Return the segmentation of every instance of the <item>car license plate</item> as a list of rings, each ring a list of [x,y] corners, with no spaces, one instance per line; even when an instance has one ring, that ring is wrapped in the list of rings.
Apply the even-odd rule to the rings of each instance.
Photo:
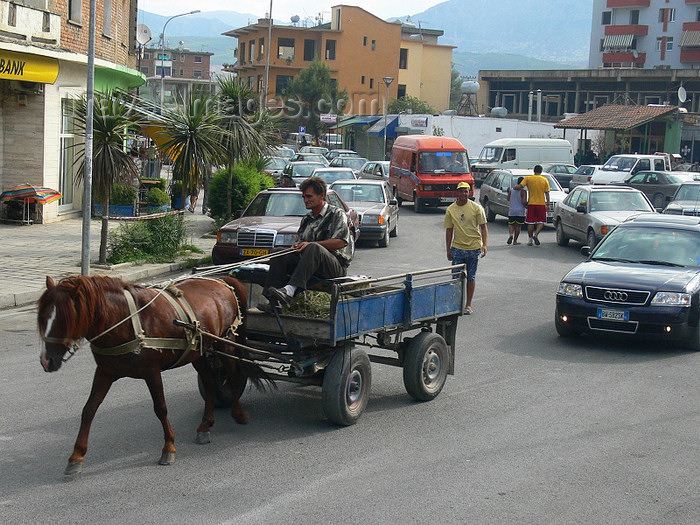
[[[240,249],[240,255],[245,256],[263,256],[268,254],[270,250],[266,249],[260,249],[246,248],[242,248],[244,249]]]
[[[440,202],[445,203],[451,202],[455,202],[456,201],[456,197],[441,197],[440,200]]]
[[[612,310],[599,308],[597,310],[597,318],[602,319],[608,320],[625,321],[629,321],[629,312],[625,311]]]

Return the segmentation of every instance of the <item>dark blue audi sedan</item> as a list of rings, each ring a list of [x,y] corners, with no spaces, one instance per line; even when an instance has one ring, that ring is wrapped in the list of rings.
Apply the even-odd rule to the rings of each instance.
[[[653,214],[642,214],[620,224],[590,253],[589,259],[574,268],[560,282],[556,295],[555,327],[560,336],[573,336],[583,333],[605,337],[616,335],[658,340],[674,343],[700,352],[700,218]],[[588,253],[588,249],[584,247],[581,252]]]

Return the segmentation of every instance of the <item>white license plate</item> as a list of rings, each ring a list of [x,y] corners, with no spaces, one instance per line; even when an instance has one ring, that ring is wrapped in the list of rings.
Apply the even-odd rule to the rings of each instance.
[[[440,200],[440,202],[445,203],[451,202],[455,202],[456,201],[456,197],[441,197]]]
[[[597,311],[597,318],[607,320],[625,321],[629,321],[629,312],[625,311],[612,310],[599,308]]]

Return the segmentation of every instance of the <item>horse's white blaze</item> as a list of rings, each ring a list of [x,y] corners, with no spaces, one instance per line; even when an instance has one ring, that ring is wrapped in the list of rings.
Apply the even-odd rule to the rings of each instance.
[[[51,314],[48,319],[44,336],[49,336],[52,328],[52,326],[56,318],[56,309],[57,308],[53,307]]]

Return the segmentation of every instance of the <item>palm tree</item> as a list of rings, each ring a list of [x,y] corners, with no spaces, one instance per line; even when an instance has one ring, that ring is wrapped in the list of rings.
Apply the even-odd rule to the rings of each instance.
[[[99,255],[99,264],[106,264],[107,243],[109,227],[108,220],[110,195],[114,184],[130,184],[134,177],[138,177],[138,170],[133,160],[125,150],[124,144],[130,129],[136,125],[137,119],[125,102],[122,94],[117,92],[95,92],[93,112],[93,168],[92,181],[94,198],[101,203],[103,209]],[[87,97],[85,96],[75,101],[74,123],[78,130],[86,131]],[[76,181],[82,181],[85,169],[85,152],[82,148],[75,161],[79,164]]]
[[[183,208],[189,189],[199,184],[207,170],[207,165],[223,163],[226,158],[225,146],[227,133],[222,125],[222,118],[214,106],[214,101],[209,95],[201,93],[192,93],[185,102],[177,105],[174,109],[167,110],[157,120],[160,129],[156,132],[162,151],[172,159],[173,179],[182,182],[181,208]]]

